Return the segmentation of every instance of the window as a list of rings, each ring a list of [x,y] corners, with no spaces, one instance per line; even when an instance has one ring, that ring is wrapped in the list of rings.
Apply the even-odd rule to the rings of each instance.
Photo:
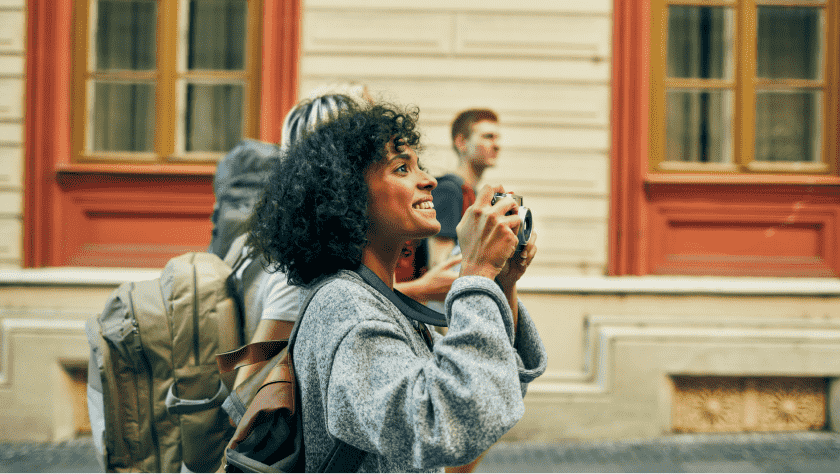
[[[801,174],[835,174],[837,169],[837,135],[838,41],[837,0],[653,0],[651,76],[651,172],[687,172]]]
[[[199,162],[206,163],[218,159],[245,136],[257,137],[258,94],[260,3],[255,0],[89,0],[76,3],[76,21],[73,129],[73,161],[79,163],[145,163],[162,164]]]

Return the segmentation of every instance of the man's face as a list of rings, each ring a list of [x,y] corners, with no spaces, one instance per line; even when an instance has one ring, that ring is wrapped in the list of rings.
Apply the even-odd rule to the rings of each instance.
[[[468,163],[478,168],[483,169],[495,166],[497,160],[499,149],[498,141],[500,137],[498,123],[491,121],[486,120],[477,122],[472,125],[472,132],[469,138],[465,139],[463,154]]]

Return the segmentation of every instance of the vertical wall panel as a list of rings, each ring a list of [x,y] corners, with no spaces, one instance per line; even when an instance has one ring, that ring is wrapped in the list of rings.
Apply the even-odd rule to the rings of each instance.
[[[25,0],[0,0],[0,243],[0,268],[20,268],[22,258],[22,199],[24,136],[23,126],[24,118],[24,79],[25,61],[26,7]]]
[[[458,161],[451,147],[450,122],[459,111],[473,107],[490,107],[499,113],[502,127],[501,152],[498,166],[486,172],[484,182],[499,182],[523,195],[534,212],[540,251],[532,272],[545,275],[601,275],[606,269],[607,228],[612,1],[565,0],[525,2],[461,0],[457,1],[421,0],[397,7],[384,0],[303,0],[300,97],[305,97],[316,87],[331,83],[354,82],[366,83],[375,97],[419,107],[425,150],[420,159],[436,176],[453,169]]]

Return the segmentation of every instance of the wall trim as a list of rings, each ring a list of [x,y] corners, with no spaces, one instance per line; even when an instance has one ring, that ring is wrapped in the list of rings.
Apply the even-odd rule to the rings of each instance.
[[[85,332],[85,321],[77,319],[66,319],[70,313],[63,311],[54,311],[56,318],[9,318],[5,317],[8,310],[0,309],[0,341],[2,341],[2,348],[0,354],[0,389],[9,389],[13,384],[13,374],[11,368],[13,364],[13,344],[11,339],[17,334],[29,332],[41,335],[50,333],[63,334],[71,333],[84,336]],[[76,317],[90,317],[87,313],[79,313]],[[28,310],[27,313],[31,314],[40,312]],[[11,312],[19,315],[21,311],[11,311]]]
[[[840,297],[840,279],[832,278],[714,277],[679,276],[624,276],[620,277],[600,276],[583,277],[573,276],[525,276],[519,281],[518,289],[521,294],[553,294],[676,295],[812,297]],[[127,281],[144,281],[159,277],[162,269],[127,268],[57,267],[0,270],[0,286],[115,286]]]
[[[526,275],[518,282],[518,291],[523,294],[532,293],[565,294],[667,295],[748,296],[776,296],[829,297],[840,296],[840,280],[833,278],[799,278],[739,277],[727,278],[719,277],[671,276],[578,277],[574,276],[560,277],[530,277]]]
[[[141,281],[154,279],[160,276],[161,269],[121,268],[62,267],[49,267],[45,268],[12,270],[0,271],[0,286],[115,286],[128,281]]]
[[[771,319],[732,319],[671,316],[642,317],[636,316],[594,315],[585,318],[583,367],[581,371],[565,372],[548,372],[529,385],[529,394],[540,394],[545,396],[608,395],[612,393],[612,385],[616,363],[614,354],[615,344],[620,341],[659,341],[663,344],[677,344],[689,342],[694,345],[701,344],[722,348],[729,346],[753,347],[775,345],[788,345],[797,347],[797,354],[806,353],[809,346],[835,346],[840,354],[840,321],[833,320]],[[840,364],[829,374],[814,367],[813,373],[797,373],[786,367],[761,367],[759,373],[756,368],[730,364],[723,370],[705,371],[692,366],[690,361],[678,368],[679,363],[669,361],[666,365],[673,365],[667,370],[654,362],[650,369],[663,370],[663,375],[730,375],[735,376],[800,375],[817,376],[840,375]]]

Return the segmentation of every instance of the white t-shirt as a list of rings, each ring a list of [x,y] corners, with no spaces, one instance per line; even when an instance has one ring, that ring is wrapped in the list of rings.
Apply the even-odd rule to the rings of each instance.
[[[256,296],[256,300],[262,303],[262,308],[261,319],[289,321],[293,322],[297,319],[299,307],[299,295],[300,291],[299,287],[289,285],[285,274],[281,272],[276,272],[265,275],[262,279],[258,288]]]

